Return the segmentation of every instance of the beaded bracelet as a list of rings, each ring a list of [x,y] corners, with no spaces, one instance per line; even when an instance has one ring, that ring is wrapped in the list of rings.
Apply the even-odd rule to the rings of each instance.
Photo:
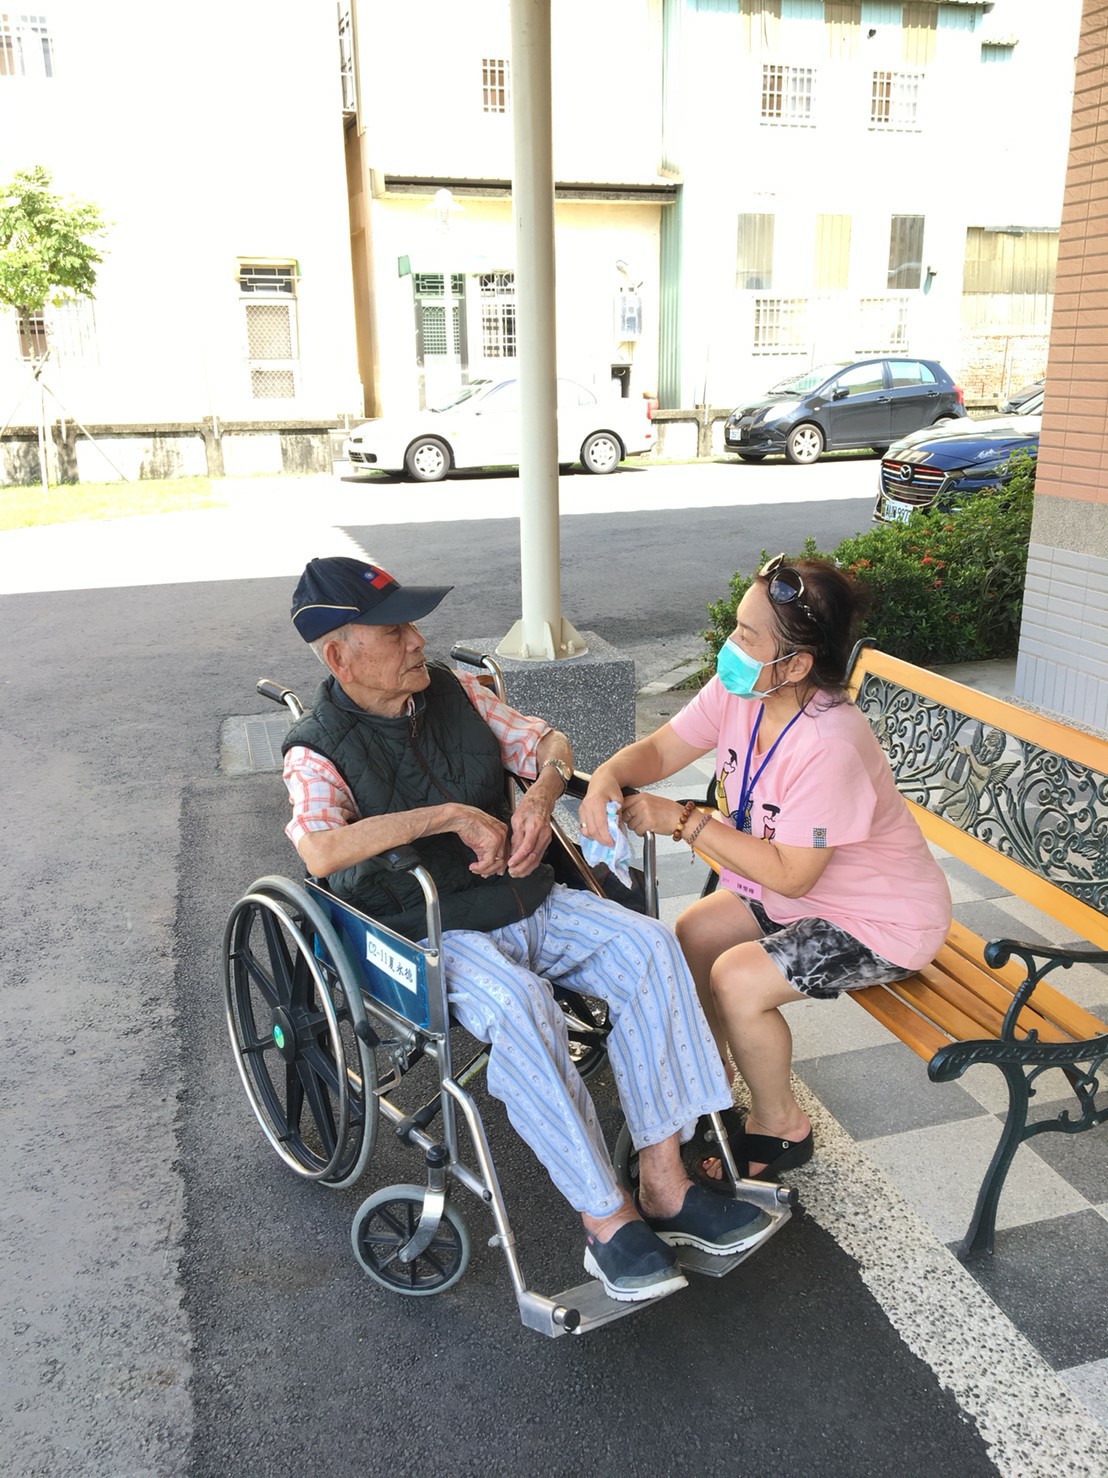
[[[692,847],[695,843],[698,836],[712,818],[710,814],[705,814],[689,836],[683,839]]]
[[[690,800],[685,802],[678,822],[671,835],[671,839],[676,842],[681,840],[684,828],[697,806],[695,801]]]

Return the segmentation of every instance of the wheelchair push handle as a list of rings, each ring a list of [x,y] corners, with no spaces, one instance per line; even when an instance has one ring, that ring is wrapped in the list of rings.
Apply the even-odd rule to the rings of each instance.
[[[421,862],[419,855],[415,848],[409,845],[404,845],[387,850],[380,857],[393,871],[408,871],[420,866]]]
[[[300,719],[305,711],[296,694],[289,689],[271,679],[264,678],[257,681],[256,690],[259,694],[278,704],[282,704],[288,708],[294,719]]]
[[[491,679],[492,685],[498,699],[502,702],[506,700],[506,688],[502,670],[494,658],[486,654],[460,644],[456,644],[450,648],[450,657],[452,661],[483,670]]]

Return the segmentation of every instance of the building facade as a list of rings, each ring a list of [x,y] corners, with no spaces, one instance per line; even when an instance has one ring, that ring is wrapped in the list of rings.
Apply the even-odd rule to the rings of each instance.
[[[682,180],[680,208],[668,218],[662,256],[663,339],[660,349],[661,404],[727,403],[809,363],[889,351],[942,359],[972,399],[985,401],[1041,373],[1046,358],[1079,2],[1069,0],[1048,7],[1019,0],[892,3],[888,0],[666,0],[665,165]]]
[[[515,244],[511,195],[513,124],[509,0],[474,0],[463,7],[441,0],[406,6],[351,0],[339,7],[349,55],[346,135],[360,363],[369,414],[439,403],[464,380],[512,372],[516,353]],[[657,380],[659,253],[662,215],[676,200],[677,184],[659,174],[662,57],[661,0],[560,0],[553,13],[551,63],[559,372],[601,394],[653,394]]]
[[[1108,384],[1108,116],[1108,0],[1085,0],[1076,72],[1072,127],[1059,250],[1057,284],[1047,369],[1048,389],[1036,480],[1036,494],[1017,672],[1017,692],[1027,701],[1103,733],[1108,732],[1108,426],[1104,417]]]
[[[206,422],[224,471],[261,471],[296,465],[297,428],[325,427],[362,408],[356,358],[336,17],[333,5],[274,0],[264,10],[204,0],[165,6],[118,0],[91,7],[69,0],[42,0],[41,15],[0,10],[0,180],[35,163],[50,169],[58,193],[97,203],[109,226],[94,299],[46,310],[45,321],[18,332],[11,314],[0,318],[0,424],[34,425],[41,410],[29,367],[48,337],[50,353],[43,370],[47,416],[103,429],[113,461],[127,474],[203,471],[211,462],[197,428]],[[77,472],[91,479],[116,475],[83,436],[76,443]],[[7,442],[0,477],[19,472],[20,446]],[[146,426],[150,434],[116,442],[111,430]],[[22,451],[37,460],[33,436]]]

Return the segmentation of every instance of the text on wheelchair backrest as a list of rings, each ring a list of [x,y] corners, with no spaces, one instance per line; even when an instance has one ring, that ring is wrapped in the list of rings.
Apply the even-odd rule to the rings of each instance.
[[[416,964],[408,960],[390,948],[380,940],[367,933],[365,939],[366,959],[369,964],[379,969],[405,989],[416,995],[418,989]]]

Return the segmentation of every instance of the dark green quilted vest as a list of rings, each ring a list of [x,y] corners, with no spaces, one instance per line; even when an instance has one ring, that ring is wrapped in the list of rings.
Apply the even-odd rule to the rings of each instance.
[[[366,713],[353,704],[331,675],[320,685],[313,708],[290,728],[283,745],[283,751],[304,744],[332,762],[349,786],[361,817],[419,809],[455,800],[506,820],[509,816],[499,742],[475,710],[449,667],[430,662],[430,687],[414,697],[414,713],[394,719]],[[442,929],[490,930],[531,915],[550,891],[555,877],[545,863],[527,878],[478,877],[468,870],[475,855],[454,833],[424,837],[412,843],[439,890]],[[384,924],[415,941],[427,936],[423,891],[409,873],[394,872],[376,858],[330,875],[331,890]]]

